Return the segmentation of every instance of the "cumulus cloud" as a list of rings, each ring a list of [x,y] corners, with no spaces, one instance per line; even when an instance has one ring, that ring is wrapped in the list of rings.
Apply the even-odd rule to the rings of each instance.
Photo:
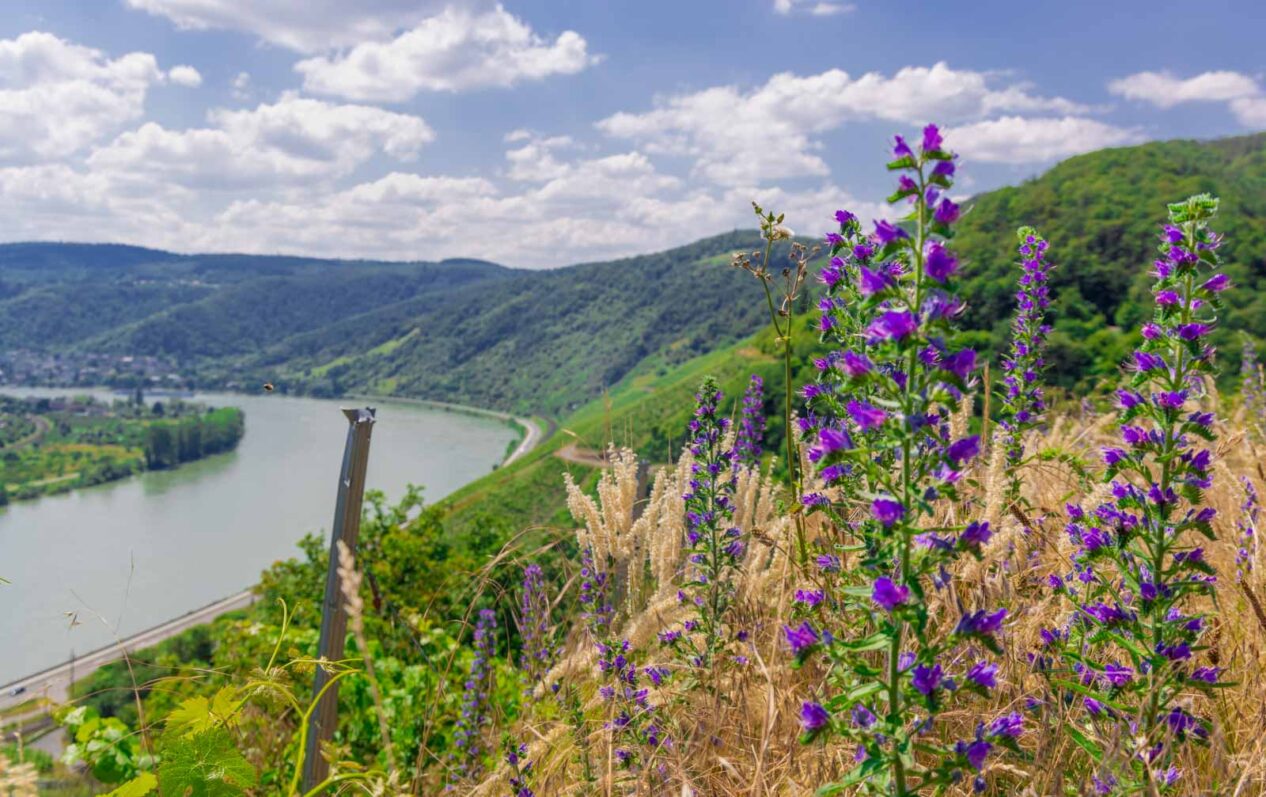
[[[720,184],[741,184],[789,177],[826,175],[830,169],[817,153],[822,148],[815,136],[851,121],[877,119],[912,124],[931,118],[949,122],[972,120],[1004,111],[1082,113],[1086,107],[1061,97],[1048,98],[1032,94],[1023,83],[994,88],[987,73],[954,69],[942,62],[929,67],[908,66],[889,76],[873,72],[854,78],[838,68],[807,77],[781,72],[761,86],[745,92],[731,85],[660,99],[653,110],[639,113],[619,113],[598,122],[599,129],[611,136],[641,142],[650,151],[695,157],[695,173]]]
[[[151,121],[94,151],[86,162],[91,169],[130,175],[146,175],[189,187],[214,188],[265,186],[274,181],[301,182],[345,176],[381,152],[398,160],[412,160],[435,134],[422,118],[363,105],[340,105],[286,93],[279,101],[247,110],[214,110],[208,115],[209,127],[173,131]]]
[[[1207,71],[1184,80],[1168,72],[1141,72],[1110,81],[1107,87],[1111,93],[1132,100],[1147,102],[1165,110],[1189,102],[1224,102],[1241,124],[1251,127],[1266,126],[1266,91],[1254,78],[1236,71]]]
[[[201,85],[202,81],[201,75],[194,67],[186,65],[179,65],[168,71],[167,76],[170,81],[177,85],[188,87],[197,87]]]
[[[207,223],[203,235],[219,248],[303,252],[320,251],[338,255],[419,258],[471,255],[471,240],[480,242],[478,255],[517,266],[545,267],[651,251],[697,240],[701,235],[741,226],[752,227],[750,199],[787,210],[806,234],[830,226],[829,209],[850,205],[869,218],[882,212],[882,206],[863,203],[828,182],[809,192],[790,192],[777,188],[739,187],[705,190],[658,172],[646,155],[633,151],[598,157],[579,157],[561,162],[562,173],[552,178],[518,182],[502,189],[478,178],[428,178],[398,173],[320,197],[294,196],[272,202],[236,201]]]
[[[142,115],[148,88],[164,79],[153,54],[134,52],[112,59],[98,50],[78,45],[45,32],[29,32],[12,39],[0,40],[0,162],[26,162],[37,158],[67,156],[105,137]]]
[[[789,15],[793,13],[806,13],[813,16],[833,16],[848,13],[856,10],[856,6],[850,3],[828,2],[817,0],[774,0],[774,11],[781,15]]]
[[[183,29],[204,30],[209,29],[230,30],[251,34],[271,43],[299,52],[312,53],[340,47],[352,46],[368,40],[386,40],[400,30],[414,25],[437,13],[447,4],[447,0],[308,0],[299,3],[293,0],[126,0],[127,6],[167,18]],[[463,0],[466,7],[487,8],[494,4],[489,0]]]
[[[1075,117],[1049,118],[1028,118],[1017,116],[1007,116],[948,129],[945,133],[947,143],[967,159],[976,161],[1018,164],[1051,161],[1102,148],[1135,143],[1143,138],[1137,131],[1121,128],[1095,120]]]
[[[532,28],[500,6],[481,13],[453,5],[387,42],[366,41],[338,54],[311,58],[299,62],[294,68],[303,75],[306,90],[355,100],[395,102],[405,101],[424,91],[459,91],[489,87],[507,87],[523,81],[579,72],[598,60],[589,54],[586,40],[574,31],[565,31],[551,41],[535,33]]]
[[[231,83],[231,93],[234,98],[240,100],[249,100],[253,94],[253,88],[251,75],[247,72],[243,71],[237,74]]]

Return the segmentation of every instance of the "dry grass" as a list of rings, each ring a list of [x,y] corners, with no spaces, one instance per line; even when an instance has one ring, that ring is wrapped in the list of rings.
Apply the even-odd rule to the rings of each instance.
[[[750,630],[748,665],[717,672],[725,699],[713,702],[705,690],[686,691],[671,678],[652,698],[674,743],[655,752],[637,776],[614,767],[609,734],[603,723],[604,703],[596,696],[593,647],[578,628],[571,631],[565,655],[550,677],[573,685],[584,698],[587,719],[581,728],[570,727],[547,696],[524,715],[515,737],[528,741],[537,795],[807,795],[842,776],[853,764],[852,750],[829,744],[798,744],[800,703],[822,691],[823,673],[811,665],[794,671],[780,633],[794,589],[812,586],[816,575],[801,571],[788,555],[793,524],[777,510],[781,496],[766,476],[742,474],[736,487],[739,524],[751,541],[738,590],[738,625]],[[1005,605],[1010,609],[998,690],[966,711],[943,715],[942,732],[968,733],[978,719],[1020,708],[1026,697],[1041,693],[1042,681],[1031,673],[1026,654],[1038,647],[1039,629],[1059,623],[1065,609],[1045,585],[1049,572],[1067,572],[1072,549],[1063,532],[1063,505],[1072,500],[1089,506],[1106,495],[1103,486],[1078,476],[1066,462],[1069,455],[1092,462],[1113,428],[1111,415],[1056,418],[1045,432],[1028,440],[1030,459],[1020,473],[1027,510],[1013,509],[1002,495],[1009,477],[999,457],[982,456],[963,501],[944,510],[954,518],[989,518],[998,531],[981,561],[963,561],[953,588],[936,594],[931,607],[934,623],[947,629],[962,606]],[[1217,472],[1206,502],[1217,509],[1217,542],[1204,546],[1221,584],[1207,641],[1197,663],[1224,667],[1235,684],[1218,692],[1216,702],[1194,695],[1184,698],[1215,720],[1210,745],[1186,750],[1181,795],[1266,795],[1266,611],[1266,566],[1258,549],[1254,568],[1241,585],[1236,578],[1237,520],[1243,500],[1242,476],[1266,490],[1261,444],[1241,432],[1243,419],[1233,416],[1218,427]],[[677,619],[676,584],[682,572],[683,501],[689,462],[659,472],[641,514],[636,514],[636,467],[632,451],[612,451],[613,464],[593,499],[568,483],[569,506],[582,527],[577,533],[581,544],[611,557],[619,599],[616,628],[648,663],[664,663],[666,656],[654,644],[655,633]],[[1042,795],[1083,793],[1088,772],[1085,754],[1071,741],[1062,718],[1029,723],[1023,742],[1029,763],[998,757],[988,775],[996,793]],[[495,772],[471,794],[494,795],[505,793],[504,772]],[[586,782],[577,759],[578,741],[590,750],[596,777]],[[830,541],[837,532],[812,516],[807,527],[811,540]]]

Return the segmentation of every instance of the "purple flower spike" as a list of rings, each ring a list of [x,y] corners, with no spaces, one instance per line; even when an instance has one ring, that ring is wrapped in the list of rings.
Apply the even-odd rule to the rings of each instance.
[[[923,131],[923,135],[921,149],[924,153],[941,150],[943,145],[943,139],[941,134],[937,125],[933,124],[928,124]]]
[[[929,277],[940,283],[944,282],[957,270],[958,260],[941,243],[933,243],[928,250],[925,261],[925,269]]]
[[[896,240],[909,238],[909,234],[904,230],[896,226],[885,220],[877,220],[874,222],[875,228],[874,237],[882,247]]]
[[[822,705],[816,702],[804,702],[801,711],[801,723],[805,732],[812,734],[821,731],[830,721],[830,714]]]
[[[914,668],[912,676],[912,685],[917,691],[926,696],[930,696],[934,691],[940,687],[943,679],[943,671],[939,663],[932,666],[918,665]]]
[[[789,626],[784,626],[784,633],[788,644],[793,654],[798,657],[802,655],[820,641],[821,637],[806,620],[797,629]]]
[[[998,666],[986,661],[981,661],[974,664],[967,674],[968,680],[980,687],[984,689],[992,689],[997,687],[997,674]]]
[[[872,593],[872,601],[885,611],[891,612],[898,606],[906,603],[909,597],[910,591],[909,587],[904,585],[898,586],[889,578],[885,576],[877,579],[874,583]]]
[[[905,508],[900,502],[889,499],[880,498],[874,500],[871,507],[872,515],[885,527],[891,527],[905,516]]]

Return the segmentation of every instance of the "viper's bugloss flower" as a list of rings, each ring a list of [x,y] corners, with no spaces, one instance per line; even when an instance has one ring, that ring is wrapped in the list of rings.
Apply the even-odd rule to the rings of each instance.
[[[997,686],[997,667],[981,657],[981,646],[998,653],[997,633],[1005,613],[983,609],[965,621],[960,634],[937,638],[930,630],[925,595],[949,586],[959,556],[979,555],[993,533],[986,522],[945,525],[947,502],[957,502],[969,462],[981,454],[980,437],[950,435],[950,419],[966,392],[975,388],[980,360],[974,349],[951,345],[966,304],[954,293],[963,265],[949,244],[962,211],[948,196],[952,190],[956,156],[946,150],[938,127],[926,127],[918,151],[898,136],[890,166],[899,179],[892,201],[908,197],[909,215],[897,221],[878,221],[869,237],[850,216],[833,238],[818,329],[833,352],[816,375],[817,389],[804,393],[812,421],[800,426],[818,479],[832,489],[799,497],[807,512],[823,512],[864,552],[842,573],[833,555],[824,582],[824,605],[869,617],[874,624],[860,649],[829,642],[827,683],[834,693],[827,705],[839,716],[847,708],[854,720],[822,729],[852,743],[877,790],[908,796],[913,783],[930,784],[950,765],[963,766],[965,752],[955,740],[939,740],[936,716],[946,704]],[[975,662],[960,683],[945,673],[945,662],[964,660]],[[848,430],[848,445],[823,444],[824,430]],[[998,744],[981,737],[977,751]],[[917,762],[905,753],[917,744]],[[1036,376],[1023,372],[1016,376],[1031,382]]]
[[[1076,602],[1066,635],[1051,639],[1034,658],[1060,652],[1082,682],[1078,693],[1052,680],[1050,689],[1067,702],[1079,696],[1099,735],[1086,740],[1091,749],[1106,749],[1112,739],[1130,740],[1129,763],[1093,780],[1097,793],[1155,793],[1173,785],[1169,773],[1183,741],[1207,733],[1203,723],[1180,704],[1186,693],[1215,686],[1218,669],[1193,665],[1205,624],[1202,616],[1183,610],[1189,602],[1212,595],[1216,580],[1202,548],[1191,543],[1191,531],[1213,538],[1213,507],[1200,506],[1202,492],[1212,485],[1212,448],[1199,447],[1215,441],[1212,412],[1185,410],[1189,403],[1201,400],[1200,382],[1214,375],[1212,347],[1207,343],[1220,302],[1219,293],[1230,285],[1225,275],[1201,273],[1219,266],[1216,251],[1222,240],[1206,227],[1218,207],[1216,199],[1203,195],[1170,206],[1170,222],[1161,230],[1160,258],[1153,264],[1155,309],[1153,317],[1141,327],[1141,344],[1133,354],[1129,384],[1117,391],[1118,427],[1124,447],[1106,446],[1101,453],[1112,498],[1088,513],[1069,511],[1069,536],[1078,547],[1074,561],[1079,583],[1058,591]],[[1058,666],[1042,668],[1041,673],[1055,678]],[[1130,661],[1102,661],[1127,654]]]
[[[741,410],[741,416],[732,456],[734,468],[751,468],[759,465],[762,453],[766,422],[764,411],[764,381],[759,375],[752,375],[749,381],[749,385],[744,395]]]
[[[935,242],[929,246],[925,259],[925,269],[928,276],[940,283],[944,282],[956,271],[958,264],[957,258],[953,256],[945,246],[938,242]]]
[[[786,641],[793,654],[798,657],[802,655],[820,641],[820,634],[806,621],[796,628],[789,626],[783,626]]]
[[[901,341],[913,334],[918,327],[914,315],[907,311],[894,311],[882,312],[870,325],[867,330],[870,337],[878,341],[890,340],[895,341]]]
[[[473,636],[474,655],[465,681],[461,712],[454,735],[454,772],[461,778],[471,778],[480,773],[485,727],[491,722],[490,707],[494,660],[496,656],[496,643],[497,625],[495,612],[490,609],[479,610]]]
[[[525,677],[530,695],[552,665],[555,652],[551,642],[550,600],[545,588],[543,573],[539,565],[533,563],[524,568],[520,606],[520,635],[522,642],[522,650],[520,660],[520,670]]]
[[[909,236],[907,232],[885,220],[876,220],[874,223],[875,228],[874,235],[875,240],[881,245],[886,245],[898,239],[908,238]]]
[[[871,596],[875,604],[886,611],[891,612],[898,606],[903,604],[908,600],[910,592],[909,587],[902,585],[897,585],[889,578],[885,576],[876,580],[873,585]]]
[[[830,713],[818,702],[804,702],[801,711],[801,724],[805,732],[814,733],[826,727],[830,720]]]
[[[998,669],[997,665],[987,661],[978,661],[969,669],[966,676],[969,681],[984,689],[994,689],[997,685],[997,673]]]
[[[848,403],[847,410],[852,420],[863,431],[868,431],[882,424],[887,417],[887,413],[883,410],[866,403],[854,400]]]
[[[942,685],[943,671],[941,665],[935,664],[931,666],[921,665],[915,666],[912,675],[912,685],[915,690],[926,696],[930,695]]]
[[[891,527],[905,516],[905,506],[900,502],[892,499],[878,498],[871,503],[871,513],[884,527]]]

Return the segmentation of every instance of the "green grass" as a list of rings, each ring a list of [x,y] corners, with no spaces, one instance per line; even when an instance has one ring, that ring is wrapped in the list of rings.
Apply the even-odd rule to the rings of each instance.
[[[609,441],[633,448],[654,462],[668,461],[679,453],[693,405],[693,393],[706,375],[716,376],[729,400],[737,399],[752,372],[769,377],[779,365],[762,344],[764,336],[757,336],[676,365],[667,365],[670,352],[650,356],[602,397],[590,402],[559,421],[555,433],[522,459],[465,486],[442,501],[448,526],[459,537],[477,530],[494,513],[512,533],[533,528],[555,533],[570,528],[571,521],[566,509],[563,476],[568,472],[583,487],[592,487],[598,477],[598,469],[559,459],[555,453],[572,442],[587,448],[600,449]]]
[[[421,329],[415,328],[404,335],[386,341],[369,349],[361,355],[342,355],[322,365],[314,367],[310,372],[311,376],[318,378],[324,377],[334,368],[351,363],[358,356],[368,357],[388,355],[419,334]]]

